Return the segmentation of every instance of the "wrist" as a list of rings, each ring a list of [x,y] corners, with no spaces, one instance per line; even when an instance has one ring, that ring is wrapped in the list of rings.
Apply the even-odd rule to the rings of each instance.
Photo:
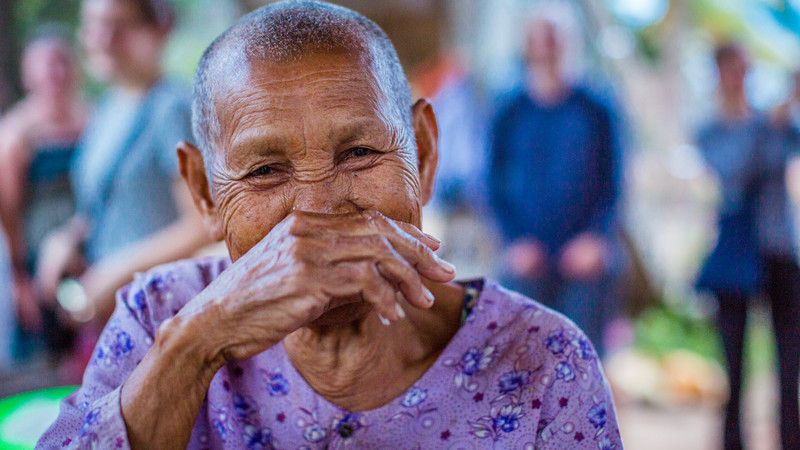
[[[216,373],[226,362],[222,355],[221,349],[214,345],[215,340],[211,338],[213,328],[205,327],[194,317],[189,318],[178,315],[162,323],[157,330],[153,346],[160,355],[167,361],[173,361],[182,373],[188,373],[206,389]]]

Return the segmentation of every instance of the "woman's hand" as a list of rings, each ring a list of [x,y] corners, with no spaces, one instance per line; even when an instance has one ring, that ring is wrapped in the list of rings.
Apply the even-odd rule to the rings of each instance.
[[[224,272],[178,314],[181,320],[209,320],[207,330],[216,330],[205,335],[211,342],[212,357],[219,365],[232,359],[247,359],[269,348],[297,329],[310,324],[330,309],[347,303],[363,301],[371,305],[385,322],[401,320],[404,316],[399,300],[403,297],[411,306],[428,309],[433,303],[433,296],[422,283],[423,278],[438,282],[449,282],[456,276],[453,266],[439,259],[433,251],[439,248],[439,242],[410,225],[394,221],[375,211],[342,215],[295,212],[274,228],[269,234]]]
[[[38,254],[35,281],[41,297],[45,301],[55,301],[57,288],[62,279],[71,275],[77,275],[85,269],[85,263],[81,254],[80,248],[85,232],[85,227],[79,220],[74,218],[61,228],[49,234],[41,246]]]
[[[541,243],[535,240],[529,239],[522,239],[512,243],[505,254],[506,264],[510,272],[518,277],[525,278],[536,278],[542,276],[547,268],[547,256]]]
[[[571,279],[582,280],[587,281],[601,278],[606,269],[605,262],[605,256],[608,246],[605,240],[600,236],[589,233],[583,233],[576,237],[566,245],[559,261],[559,269],[564,277]]]
[[[439,247],[439,242],[410,225],[394,221],[376,212],[341,215],[330,215],[295,212],[278,225],[265,237],[218,277],[174,317],[161,325],[152,348],[124,384],[121,395],[122,411],[132,448],[185,448],[198,412],[209,385],[218,369],[229,360],[249,358],[273,346],[290,333],[313,322],[331,308],[353,301],[366,301],[385,319],[399,321],[404,315],[399,305],[400,295],[415,307],[430,308],[434,299],[422,282],[423,278],[438,282],[449,282],[456,276],[453,266],[439,259],[432,251]]]
[[[131,281],[132,276],[126,271],[121,268],[113,266],[109,264],[95,264],[83,272],[79,278],[80,283],[83,287],[86,294],[87,306],[93,313],[87,317],[94,317],[101,326],[105,324],[113,311],[116,291]]]

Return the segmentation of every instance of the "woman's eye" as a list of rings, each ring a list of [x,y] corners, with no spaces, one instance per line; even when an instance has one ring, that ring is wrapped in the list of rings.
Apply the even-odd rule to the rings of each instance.
[[[262,166],[252,172],[251,173],[252,176],[264,176],[273,174],[276,171],[270,166]]]
[[[364,147],[356,147],[351,150],[348,156],[349,157],[362,157],[370,155],[373,151],[371,149]]]

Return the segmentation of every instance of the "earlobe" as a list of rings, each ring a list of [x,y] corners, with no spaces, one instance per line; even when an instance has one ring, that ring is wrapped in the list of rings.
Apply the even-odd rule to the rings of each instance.
[[[221,223],[210,187],[210,183],[207,176],[202,152],[194,145],[185,141],[180,141],[177,146],[177,150],[180,172],[189,188],[195,205],[202,217],[205,225],[211,237],[219,242],[223,237]]]
[[[418,166],[420,180],[421,198],[423,205],[427,204],[430,200],[433,192],[435,175],[438,162],[438,128],[432,105],[427,99],[421,98],[412,106],[412,114],[415,137],[417,146]]]

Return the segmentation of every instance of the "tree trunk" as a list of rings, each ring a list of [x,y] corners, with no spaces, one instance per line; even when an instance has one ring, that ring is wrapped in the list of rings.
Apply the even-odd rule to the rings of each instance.
[[[0,0],[0,112],[4,111],[17,97],[19,92],[18,79],[18,56],[12,12],[14,4],[14,0]]]

